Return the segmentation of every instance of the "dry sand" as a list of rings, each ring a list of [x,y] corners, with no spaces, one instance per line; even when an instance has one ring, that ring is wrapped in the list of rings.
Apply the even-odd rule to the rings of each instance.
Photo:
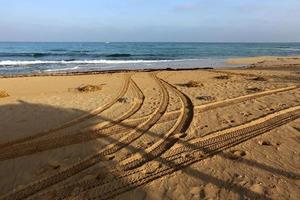
[[[261,56],[259,57],[258,57],[236,58],[227,60],[227,64],[247,65],[251,68],[269,68],[273,69],[275,68],[283,70],[286,70],[286,68],[292,68],[289,70],[292,70],[296,68],[299,68],[300,64],[300,56],[279,57],[271,56]]]
[[[233,63],[252,64],[250,68],[214,70],[198,70],[116,73],[111,73],[95,75],[0,78],[0,91],[6,94],[0,100],[0,191],[1,199],[112,199],[285,199],[300,199],[300,72],[297,58],[253,58],[229,62]],[[75,89],[84,85],[101,86],[96,90],[81,92]]]

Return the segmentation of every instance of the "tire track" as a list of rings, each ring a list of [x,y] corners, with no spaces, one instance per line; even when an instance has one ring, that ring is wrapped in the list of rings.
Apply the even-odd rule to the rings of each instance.
[[[276,75],[268,75],[264,74],[266,75],[262,75],[263,77],[271,79],[277,79],[282,81],[286,81],[295,82],[299,83],[300,78],[299,76],[287,75],[280,76]],[[257,77],[257,74],[249,73],[246,72],[246,73],[235,72],[231,70],[232,71],[225,70],[227,71],[217,70],[207,70],[208,72],[217,73],[221,74],[220,73],[228,75],[232,75],[246,77],[250,78],[253,77]],[[254,71],[257,70],[264,70],[263,68],[261,69],[257,68],[259,69],[254,69]],[[250,70],[253,71],[253,69],[246,68],[246,70]],[[281,65],[280,67],[282,67]]]
[[[167,108],[169,100],[169,96],[167,90],[160,80],[156,76],[156,75],[152,73],[151,76],[157,83],[161,91],[162,95],[160,104],[158,108],[154,112],[150,118],[143,123],[139,125],[137,129],[131,131],[118,141],[113,144],[109,145],[98,153],[87,158],[67,168],[66,168],[55,174],[50,176],[34,182],[28,185],[21,189],[12,192],[0,198],[2,200],[18,200],[26,198],[48,187],[64,180],[92,166],[101,161],[105,160],[105,156],[114,153],[119,150],[128,145],[132,142],[139,138],[142,134],[151,128],[160,118],[165,112]]]
[[[43,185],[41,186],[37,187],[33,186],[34,189],[35,187],[35,191],[37,188],[37,192],[38,191],[42,190],[38,188],[42,188],[42,189],[49,186],[49,181],[47,185],[46,183],[46,187],[45,184],[43,184],[43,181],[39,182]],[[130,173],[137,173],[133,171],[135,170],[129,170],[128,172],[124,174],[123,172],[120,176],[122,177],[126,177],[128,175],[129,177]],[[77,169],[75,169],[72,171],[69,172],[73,173],[75,174],[80,172],[75,172],[73,171],[78,171],[78,167]],[[248,138],[244,137],[244,141],[245,140]],[[57,183],[55,180],[53,184]],[[100,186],[99,185],[99,184],[96,183],[96,185]],[[101,162],[102,159],[99,158]],[[70,176],[66,176],[68,177],[72,176],[71,174]],[[34,185],[33,183],[31,186]],[[271,91],[266,91],[269,92]],[[290,90],[289,88],[288,90]],[[246,96],[248,96],[247,94]],[[51,183],[50,185],[52,185]],[[14,199],[13,197],[12,199]],[[21,195],[22,197],[22,194]]]
[[[0,149],[0,161],[19,157],[49,150],[54,149],[61,147],[87,142],[98,138],[107,136],[111,130],[100,131],[113,126],[121,122],[136,113],[140,109],[142,105],[144,100],[144,96],[142,92],[138,86],[137,86],[133,80],[129,80],[132,85],[137,97],[132,107],[127,112],[122,115],[115,121],[110,121],[102,123],[98,126],[92,130],[81,131],[72,135],[51,138],[43,140],[33,141],[35,142],[29,142],[18,144],[8,148]]]
[[[127,171],[110,171],[115,176],[112,180],[96,179],[91,179],[64,186],[57,189],[37,195],[31,199],[62,199],[71,196],[74,188],[79,188],[79,191],[84,195],[79,197],[86,197],[88,191],[93,190],[94,198],[89,199],[108,199],[147,183],[166,175],[170,174],[191,164],[204,159],[209,156],[257,136],[290,122],[300,117],[300,106],[290,108],[280,111],[252,121],[246,124],[224,130],[208,136],[196,138],[184,146],[168,151],[159,158],[155,159],[160,163],[160,167],[158,169],[154,169],[151,173],[145,172],[143,168],[138,168]]]
[[[208,110],[214,109],[220,107],[224,107],[226,106],[235,104],[240,103],[244,101],[253,99],[269,95],[287,91],[300,88],[298,87],[300,86],[291,86],[289,87],[272,90],[260,92],[261,93],[250,94],[234,98],[224,100],[207,104],[196,106],[196,110],[197,110],[200,112],[204,112]]]
[[[253,74],[241,73],[229,71],[215,70],[206,70],[209,72],[217,74],[233,75],[241,76],[246,77],[257,77],[257,75]]]
[[[91,118],[98,115],[99,114],[108,109],[114,104],[123,96],[124,96],[128,89],[130,83],[131,77],[132,76],[126,74],[125,77],[125,82],[118,95],[110,102],[89,112],[89,113],[82,115],[74,119],[59,126],[55,128],[50,129],[46,131],[40,132],[30,136],[18,139],[4,143],[0,144],[0,149],[13,146],[13,145],[25,142],[39,138],[50,134],[59,130],[61,130],[69,127],[75,124]]]
[[[122,148],[128,145],[140,137],[153,126],[157,123],[157,122],[163,115],[166,111],[169,103],[169,96],[166,87],[162,84],[161,80],[157,78],[155,74],[152,74],[152,76],[157,83],[160,88],[160,90],[162,93],[162,101],[161,101],[159,106],[155,111],[150,118],[149,118],[144,122],[139,125],[132,131],[127,134],[123,137],[119,139],[120,140],[115,143],[110,145],[109,144],[107,150],[105,150],[105,155],[111,154],[116,152]]]
[[[107,182],[101,183],[97,186],[95,184],[87,190],[82,189],[80,193],[75,196],[81,198],[84,194],[85,199],[109,199],[128,191],[174,172],[226,149],[236,145],[276,128],[288,123],[300,117],[300,106],[296,106],[267,116],[263,118],[238,127],[234,130],[230,129],[225,133],[224,132],[216,134],[215,136],[211,136],[207,139],[199,138],[192,142],[187,151],[186,147],[180,148],[170,152],[168,156],[164,156],[156,160],[161,164],[158,168],[151,171],[149,173],[135,170],[126,172],[120,177]],[[184,153],[188,151],[188,154]]]
[[[201,105],[195,106],[194,107],[194,114],[196,115],[203,112],[217,108],[221,107],[225,107],[231,105],[243,102],[248,100],[255,99],[261,97],[267,96],[273,94],[290,91],[291,90],[298,89],[300,86],[296,85],[297,86],[291,86],[277,89],[260,92],[237,97],[229,99],[219,101]],[[176,110],[167,113],[163,116],[159,122],[159,123],[163,123],[172,120],[176,119],[177,114],[181,111],[180,110]],[[132,120],[130,121],[143,119],[149,116],[143,116],[143,117],[133,119],[129,119]]]
[[[193,105],[190,99],[184,93],[180,91],[176,88],[165,81],[161,80],[169,89],[174,91],[179,98],[181,103],[182,108],[180,111],[180,115],[175,124],[164,137],[148,148],[145,151],[137,153],[131,157],[120,162],[120,168],[123,170],[128,170],[133,169],[142,165],[150,160],[154,159],[154,158],[159,156],[166,151],[175,144],[180,137],[181,133],[184,133],[189,127],[193,119]]]
[[[198,155],[202,159],[204,153],[199,150],[195,152],[191,152],[196,148],[202,148],[206,146],[210,146],[213,144],[217,145],[223,142],[218,142],[213,140],[208,143],[208,141],[202,142],[196,146],[195,141],[193,141],[193,144],[188,144],[184,147],[178,148],[176,150],[172,150],[171,153],[169,151],[163,154],[163,159],[167,159],[169,163],[169,161],[175,159],[175,161],[181,157],[185,158],[183,162],[191,162],[187,158],[194,157],[192,156]],[[71,186],[66,186],[60,189],[60,191],[56,194],[66,194],[62,196],[66,196],[72,194],[72,189],[77,188],[81,188],[82,191],[86,191],[95,187],[105,184],[109,183],[109,181],[102,180],[98,180],[94,179],[95,180],[88,180],[74,184]],[[236,98],[247,100],[255,96],[264,96],[270,94],[291,90],[298,87],[286,87],[288,88],[283,88],[270,91],[263,92],[258,94],[253,94]],[[143,170],[139,168],[135,169],[124,172],[120,171],[115,171],[111,172],[116,175],[116,179],[124,178],[132,175],[138,173],[142,173],[143,175]],[[253,135],[249,134],[238,138],[238,142],[232,142],[232,141],[237,139],[231,139],[231,144],[232,145],[245,141],[254,137],[258,135],[255,131]],[[276,128],[282,124],[275,124],[275,126],[270,128]],[[230,137],[233,138],[238,137],[238,134]],[[291,120],[286,121],[282,120],[283,123],[287,123]],[[225,135],[224,138],[228,140],[229,137]],[[264,132],[266,132],[269,130],[260,129]],[[243,125],[236,128],[239,129],[245,125]],[[53,199],[57,199],[53,195]],[[230,146],[226,146],[224,147],[229,148]],[[176,163],[175,167],[179,166]],[[177,158],[175,157],[178,153]],[[204,140],[200,138],[199,140]],[[185,153],[189,152],[188,154]],[[232,130],[232,128],[229,129]],[[198,160],[194,161],[195,162]]]
[[[134,98],[134,105],[126,112],[122,115],[116,120],[112,121],[106,121],[102,123],[96,125],[91,128],[89,127],[87,127],[81,130],[81,132],[94,131],[96,131],[109,128],[115,125],[120,123],[125,120],[129,118],[139,110],[142,106],[145,98],[143,93],[141,90],[133,80],[131,78],[130,83],[133,88],[134,96],[137,98]]]

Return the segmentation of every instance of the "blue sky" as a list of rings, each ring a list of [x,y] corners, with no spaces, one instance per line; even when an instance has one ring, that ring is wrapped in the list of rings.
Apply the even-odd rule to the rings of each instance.
[[[186,1],[180,0],[0,0],[0,41],[148,41],[227,42],[289,42],[300,41],[300,0],[190,0]]]

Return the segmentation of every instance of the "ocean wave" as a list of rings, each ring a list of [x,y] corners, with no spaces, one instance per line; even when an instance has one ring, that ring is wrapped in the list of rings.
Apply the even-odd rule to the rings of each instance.
[[[57,52],[63,52],[68,50],[65,49],[51,49],[48,51]]]
[[[63,71],[67,71],[76,70],[80,68],[81,67],[78,66],[74,67],[60,68],[51,69],[43,70],[46,72],[52,72]]]
[[[54,61],[46,60],[48,61],[41,60],[27,61],[11,60],[8,60],[4,61],[0,61],[0,66],[8,66],[33,65],[52,64],[129,64],[148,63],[157,63],[161,62],[180,61],[184,61],[182,60],[68,60]]]
[[[66,54],[63,53],[42,53],[30,52],[22,53],[24,52],[20,53],[10,53],[2,52],[1,54],[0,52],[0,57],[31,57],[36,58],[50,56],[61,56]]]
[[[0,52],[0,57],[31,57],[35,58],[51,56],[105,56],[102,54],[92,53],[84,52],[86,51],[78,52],[80,51],[63,52],[62,50],[61,54],[58,50],[57,52],[42,52],[38,53],[34,52],[18,53],[10,53]]]
[[[73,50],[69,52],[78,53],[89,53],[91,51],[87,50]]]
[[[277,47],[279,48],[274,48],[281,51],[300,51],[300,48],[291,48]]]
[[[105,56],[108,57],[128,57],[133,56],[131,54],[127,54],[123,53],[125,54],[119,53],[115,53],[117,54],[112,54]]]
[[[291,48],[288,46],[277,46],[279,47],[275,47],[278,48]]]
[[[50,52],[18,52],[14,53],[6,52],[0,52],[0,57],[27,57],[31,58],[50,57],[48,56],[55,57],[69,57],[76,56],[97,57],[95,58],[100,57],[106,58],[105,57],[114,59],[121,58],[137,57],[142,58],[149,58],[149,57],[153,58],[158,57],[158,58],[163,57],[171,57],[175,55],[157,54],[139,54],[119,53],[115,53],[111,54],[107,53],[93,52],[82,50],[84,51],[65,51],[57,49],[58,50],[50,50]]]

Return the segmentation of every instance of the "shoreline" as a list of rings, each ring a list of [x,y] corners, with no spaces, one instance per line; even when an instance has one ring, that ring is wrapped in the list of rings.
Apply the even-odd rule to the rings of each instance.
[[[121,69],[100,70],[80,71],[74,71],[52,72],[26,73],[14,74],[0,74],[0,78],[6,78],[29,77],[33,77],[56,76],[77,76],[86,75],[107,74],[120,73],[143,72],[168,71],[180,71],[203,70],[212,70],[216,69],[221,70],[231,69],[229,70],[252,69],[267,69],[265,70],[274,69],[279,70],[280,66],[282,69],[281,70],[292,68],[291,69],[300,67],[300,56],[265,56],[249,57],[231,58],[224,60],[224,66],[216,67],[207,67],[203,66],[199,67],[177,67],[171,68],[173,67],[158,68],[152,67],[154,68],[130,69],[125,69],[119,68]],[[226,64],[229,65],[231,66],[226,66]]]
[[[18,74],[4,75],[0,75],[0,78],[7,78],[36,77],[58,76],[78,76],[89,75],[108,74],[123,73],[142,72],[147,72],[166,71],[189,71],[196,70],[194,71],[201,70],[212,70],[216,68],[208,67],[198,67],[200,68],[194,67],[196,68],[167,68],[155,69],[151,68],[141,69],[135,69],[129,70],[131,69],[126,70],[122,69],[110,70],[97,70],[93,71],[73,72],[65,72],[51,73],[47,73],[27,74]],[[224,68],[217,68],[220,69],[226,69]]]

